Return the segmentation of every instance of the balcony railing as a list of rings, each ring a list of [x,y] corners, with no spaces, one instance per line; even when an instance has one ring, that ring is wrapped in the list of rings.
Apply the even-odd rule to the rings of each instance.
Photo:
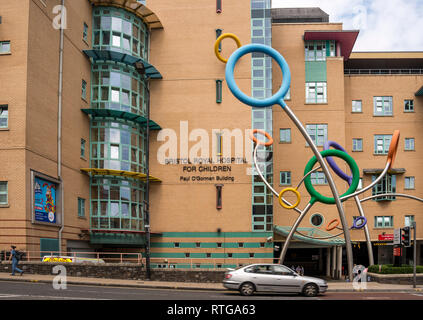
[[[344,69],[344,74],[347,75],[406,75],[404,74],[410,75],[423,74],[423,69]]]

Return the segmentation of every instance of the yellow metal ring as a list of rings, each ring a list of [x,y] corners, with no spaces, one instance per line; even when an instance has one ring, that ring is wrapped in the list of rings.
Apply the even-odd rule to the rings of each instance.
[[[300,204],[301,197],[299,193],[296,188],[284,188],[280,193],[278,198],[281,206],[287,209],[293,209],[298,206],[299,202]],[[295,193],[297,197],[297,199],[296,203],[290,206],[286,205],[282,200],[282,196],[286,191],[291,191]]]
[[[229,33],[225,33],[220,36],[217,39],[214,47],[215,53],[218,59],[224,63],[227,63],[228,60],[223,58],[220,54],[219,49],[219,45],[221,41],[225,38],[232,38],[236,43],[239,49],[242,45],[239,39],[235,34]]]

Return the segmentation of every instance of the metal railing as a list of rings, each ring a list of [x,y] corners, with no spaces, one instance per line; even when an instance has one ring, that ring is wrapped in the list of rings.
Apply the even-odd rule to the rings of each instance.
[[[402,75],[406,74],[409,75],[423,74],[423,69],[344,69],[344,74],[347,75],[398,75],[398,74]]]
[[[145,267],[146,262],[141,253],[115,252],[70,252],[44,251],[24,251],[25,255],[20,262],[39,262],[43,261],[44,257],[73,258],[69,260],[80,262],[128,263],[132,263]],[[274,258],[191,258],[150,258],[151,269],[172,269],[176,268],[195,269],[217,269],[234,268],[256,263],[272,263]],[[2,261],[8,261],[10,256],[10,251],[3,251],[0,256]],[[45,263],[72,262],[64,260],[53,260]]]
[[[126,253],[104,252],[69,252],[47,251],[25,251],[24,250],[25,254],[21,260],[23,262],[38,262],[42,261],[44,256],[65,257],[72,258],[75,260],[84,260],[84,259],[88,262],[100,262],[102,261],[106,263],[131,263],[142,264],[143,258],[141,253]],[[2,254],[2,260],[4,261],[8,260],[10,255],[10,251],[3,251]]]

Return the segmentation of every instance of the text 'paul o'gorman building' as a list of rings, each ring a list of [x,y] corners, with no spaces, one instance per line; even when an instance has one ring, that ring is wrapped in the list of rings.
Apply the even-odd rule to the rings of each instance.
[[[352,52],[360,30],[343,30],[342,23],[330,23],[328,15],[318,8],[271,9],[271,0],[230,1],[216,0],[145,0],[19,0],[0,2],[0,249],[7,251],[12,243],[37,259],[52,252],[68,255],[94,256],[100,252],[103,259],[113,261],[114,253],[125,253],[125,260],[149,256],[152,268],[225,268],[257,262],[276,262],[288,233],[298,215],[295,211],[284,208],[261,179],[252,161],[251,129],[265,130],[273,139],[273,145],[260,150],[259,166],[266,180],[277,190],[296,186],[302,181],[306,165],[312,156],[310,147],[280,107],[250,108],[235,98],[226,85],[225,64],[216,57],[214,47],[217,38],[226,33],[236,34],[242,45],[256,43],[271,46],[282,54],[288,63],[292,74],[291,88],[285,98],[321,152],[326,141],[336,141],[354,158],[360,169],[360,188],[369,185],[383,169],[394,130],[401,132],[395,163],[384,179],[360,198],[389,193],[400,193],[422,198],[423,187],[421,174],[423,106],[423,52]],[[317,204],[300,225],[284,261],[287,266],[302,264],[307,274],[339,274],[346,262],[344,237],[326,227],[339,215],[334,205]],[[392,235],[395,228],[422,223],[422,203],[398,196],[381,196],[363,202],[375,263],[393,263]],[[282,72],[268,55],[253,53],[240,59],[235,71],[235,80],[242,91],[257,99],[270,98],[282,84]],[[369,265],[364,231],[351,229],[355,264]],[[319,169],[310,175],[315,189],[325,195],[330,193],[325,175]],[[238,47],[231,38],[219,43],[219,54],[227,59]],[[344,203],[347,221],[352,225],[359,213],[353,200]],[[304,187],[298,189],[303,207],[311,199]],[[422,263],[420,251],[423,234],[418,227],[417,240],[418,263]],[[341,178],[334,177],[340,193],[349,188]],[[408,248],[402,256],[405,264],[413,257]],[[292,203],[297,199],[293,192],[283,196]],[[347,164],[339,162],[341,169],[347,170]]]

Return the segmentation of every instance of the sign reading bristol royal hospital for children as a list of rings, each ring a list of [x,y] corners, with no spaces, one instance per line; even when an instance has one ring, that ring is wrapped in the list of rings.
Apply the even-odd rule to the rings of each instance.
[[[34,177],[34,221],[46,223],[57,224],[57,216],[56,218],[57,209],[56,204],[57,184],[44,179],[38,177]]]

